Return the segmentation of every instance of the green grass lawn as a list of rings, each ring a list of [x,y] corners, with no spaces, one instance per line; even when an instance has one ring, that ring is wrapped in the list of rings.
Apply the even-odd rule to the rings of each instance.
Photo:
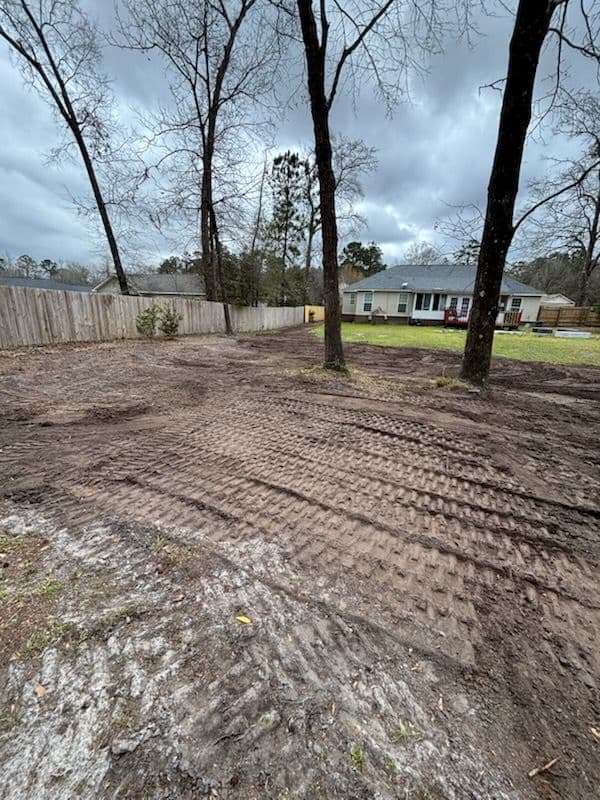
[[[538,361],[551,363],[578,364],[600,366],[600,335],[595,335],[590,339],[577,340],[538,336],[529,332],[519,332],[512,334],[496,334],[494,341],[494,355],[528,361]],[[462,351],[464,347],[466,332],[462,330],[446,329],[442,327],[433,327],[401,325],[375,325],[359,323],[342,323],[342,334],[344,341],[386,346],[409,347],[418,347]],[[323,327],[315,328],[316,335],[323,336]]]

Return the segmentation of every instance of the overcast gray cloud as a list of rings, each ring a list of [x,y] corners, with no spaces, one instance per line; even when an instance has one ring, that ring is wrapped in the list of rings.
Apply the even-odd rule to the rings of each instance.
[[[395,261],[412,241],[427,240],[449,249],[435,229],[435,222],[454,213],[450,205],[469,202],[483,205],[495,141],[501,93],[480,87],[503,76],[505,71],[511,22],[508,15],[480,20],[482,35],[471,49],[463,42],[448,42],[445,54],[433,57],[427,73],[411,80],[411,101],[399,104],[391,120],[378,102],[365,88],[355,105],[348,96],[338,95],[333,114],[333,130],[352,138],[360,138],[377,149],[379,169],[364,180],[365,197],[360,209],[369,223],[359,238],[380,242],[389,261]],[[0,226],[0,251],[16,256],[26,252],[37,258],[72,259],[90,263],[98,260],[97,241],[85,220],[75,210],[69,198],[86,190],[86,182],[79,162],[47,165],[45,156],[60,139],[58,125],[39,96],[23,87],[18,69],[11,63],[6,46],[0,45]],[[161,65],[155,60],[107,47],[105,69],[114,79],[114,89],[122,116],[130,119],[132,107],[150,108],[167,96],[167,83]],[[312,129],[306,104],[297,102],[280,126],[275,139],[281,148],[310,145]],[[548,144],[538,137],[528,141],[523,183],[544,171],[544,154],[562,152],[569,145],[550,137]],[[105,28],[111,24],[112,4],[101,0],[86,0]],[[588,67],[575,63],[571,77],[588,83],[592,76]],[[153,237],[146,250],[159,254],[162,246]],[[165,253],[171,247],[163,243]]]

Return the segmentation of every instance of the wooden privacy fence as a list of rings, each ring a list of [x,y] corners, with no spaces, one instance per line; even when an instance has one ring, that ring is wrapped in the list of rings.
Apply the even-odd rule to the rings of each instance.
[[[304,323],[315,322],[319,322],[324,321],[325,315],[325,311],[324,306],[314,305],[304,305]]]
[[[8,286],[0,286],[0,349],[23,346],[73,342],[102,341],[117,339],[141,338],[136,329],[136,316],[155,302],[171,304],[183,318],[178,329],[181,334],[216,333],[225,331],[223,304],[199,300],[175,297],[171,299],[47,290]],[[253,331],[280,328],[303,324],[304,319],[304,307],[263,307],[259,308],[230,306],[232,325],[236,332]]]
[[[560,306],[560,307],[547,306],[541,305],[538,315],[538,321],[547,327],[559,327],[563,326],[572,327],[576,326],[587,327],[600,326],[600,317],[596,309],[592,307]]]

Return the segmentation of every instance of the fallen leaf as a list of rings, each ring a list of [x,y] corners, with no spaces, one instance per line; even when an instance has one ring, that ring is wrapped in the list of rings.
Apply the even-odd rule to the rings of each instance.
[[[244,615],[243,615],[236,616],[236,620],[243,624],[251,624],[252,620],[248,617]]]
[[[438,702],[438,707],[441,712],[444,712],[444,705],[443,698],[444,697],[440,696]]]
[[[590,730],[594,737],[596,737],[599,741],[600,739],[600,728],[591,727]]]
[[[38,698],[40,698],[44,696],[46,692],[46,689],[40,684],[38,684],[35,688],[35,692]]]
[[[186,596],[182,593],[177,595],[173,598],[173,602],[176,603],[182,602]]]

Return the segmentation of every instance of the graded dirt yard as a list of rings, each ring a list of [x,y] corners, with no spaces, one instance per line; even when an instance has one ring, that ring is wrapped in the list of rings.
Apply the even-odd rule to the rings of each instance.
[[[600,369],[497,360],[490,394],[474,394],[450,380],[458,371],[459,353],[347,345],[350,378],[317,370],[322,344],[305,328],[277,334],[43,348],[0,355],[0,797],[12,800],[251,798],[308,799],[508,800],[597,798],[600,784]]]

